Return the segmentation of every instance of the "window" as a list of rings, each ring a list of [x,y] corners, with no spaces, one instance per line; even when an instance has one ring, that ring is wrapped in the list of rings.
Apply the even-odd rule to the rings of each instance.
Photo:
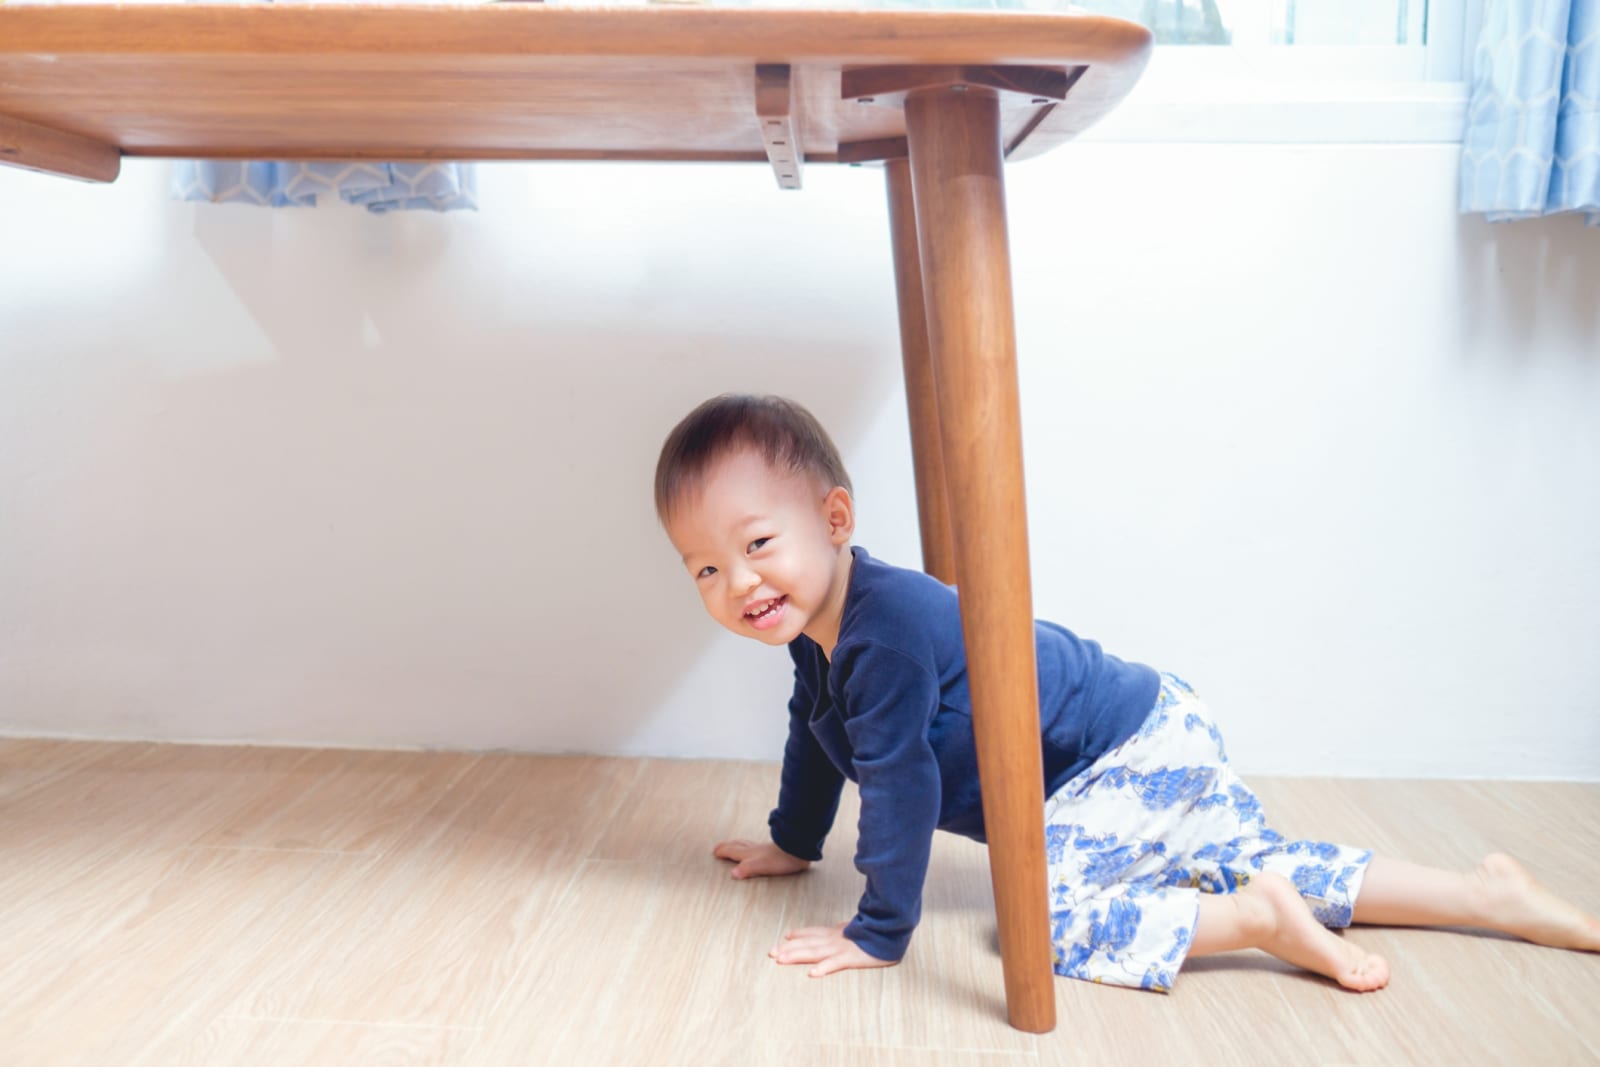
[[[1152,28],[1157,45],[1148,69],[1127,100],[1083,136],[1084,140],[1302,142],[1459,142],[1464,128],[1471,57],[1484,0],[707,0],[716,5],[769,7],[850,6],[884,9],[1083,11],[1125,18]]]
[[[1459,141],[1464,122],[1468,72],[1482,0],[1078,0],[1079,9],[1126,18],[1150,26],[1158,43],[1149,69],[1130,99],[1087,136],[1094,139],[1131,140],[1432,142]],[[994,0],[999,5],[1034,9],[1058,6],[1049,0]]]
[[[1429,5],[1427,0],[1344,0],[1338,3],[1314,0],[1087,0],[1079,6],[1092,11],[1140,22],[1153,30],[1160,44],[1218,45],[1246,44],[1403,46],[1424,43]]]

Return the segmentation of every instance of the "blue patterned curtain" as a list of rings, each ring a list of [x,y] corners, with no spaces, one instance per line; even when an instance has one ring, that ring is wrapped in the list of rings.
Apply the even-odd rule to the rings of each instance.
[[[450,210],[464,208],[475,210],[475,172],[471,166],[453,163],[399,164],[347,162],[279,162],[185,161],[174,168],[173,195],[184,200],[251,203],[263,206],[315,206],[319,195],[336,195],[376,213],[412,209]]]
[[[1590,225],[1600,226],[1600,0],[1487,0],[1482,32],[1476,47],[1461,170],[1461,211],[1500,220],[1582,211]]]

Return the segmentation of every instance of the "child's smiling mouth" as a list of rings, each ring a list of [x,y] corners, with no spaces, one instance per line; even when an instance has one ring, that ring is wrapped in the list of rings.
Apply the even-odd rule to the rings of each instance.
[[[765,601],[746,611],[743,616],[753,627],[759,630],[769,629],[777,625],[782,619],[785,613],[788,599],[787,594],[773,599]]]

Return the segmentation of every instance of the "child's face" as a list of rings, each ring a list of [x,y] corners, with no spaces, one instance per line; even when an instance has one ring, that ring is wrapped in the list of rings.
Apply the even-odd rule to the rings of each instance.
[[[740,450],[714,465],[699,493],[681,501],[666,525],[668,536],[681,555],[708,613],[729,631],[772,645],[786,644],[803,632],[830,650],[836,638],[848,573],[848,542],[853,530],[853,511],[848,492],[841,487],[825,490],[810,476],[772,470],[760,454]]]

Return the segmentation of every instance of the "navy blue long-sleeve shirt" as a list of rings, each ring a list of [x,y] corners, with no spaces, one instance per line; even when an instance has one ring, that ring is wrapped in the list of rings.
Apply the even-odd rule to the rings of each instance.
[[[834,820],[844,777],[858,782],[861,805],[856,865],[867,885],[846,935],[875,958],[901,959],[918,920],[933,831],[937,828],[985,841],[964,647],[956,590],[920,572],[889,565],[856,548],[832,662],[812,639],[802,635],[789,644],[796,673],[778,804],[768,820],[774,844],[798,857],[816,861]],[[1052,622],[1035,623],[1045,792],[1047,796],[1138,729],[1158,697],[1159,677],[1152,668],[1120,660]]]

